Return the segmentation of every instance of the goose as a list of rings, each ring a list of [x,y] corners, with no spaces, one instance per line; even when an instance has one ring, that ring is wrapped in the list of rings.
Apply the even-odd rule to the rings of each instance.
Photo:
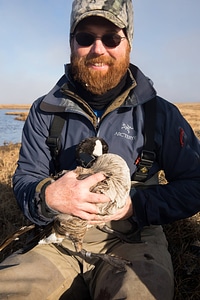
[[[108,145],[103,139],[96,137],[92,137],[86,139],[79,143],[76,149],[76,153],[77,161],[79,165],[74,171],[76,174],[78,180],[82,180],[90,175],[101,172],[105,176],[104,180],[91,187],[91,192],[104,194],[111,200],[107,203],[97,204],[99,215],[104,216],[116,213],[116,211],[124,206],[129,195],[131,186],[130,170],[127,164],[123,158],[116,154],[108,153]],[[119,269],[124,270],[124,264],[129,264],[129,262],[107,254],[91,253],[84,249],[82,247],[84,236],[91,226],[86,219],[84,220],[78,217],[61,213],[54,217],[52,233],[39,241],[39,244],[45,244],[52,243],[61,244],[65,238],[71,240],[74,246],[75,250],[74,254],[78,255],[85,258],[92,257],[90,258],[98,257],[108,262]],[[112,233],[121,238],[120,233],[116,232],[102,223],[97,225],[97,228],[108,233]],[[57,179],[69,171],[65,170],[58,174],[55,179]]]

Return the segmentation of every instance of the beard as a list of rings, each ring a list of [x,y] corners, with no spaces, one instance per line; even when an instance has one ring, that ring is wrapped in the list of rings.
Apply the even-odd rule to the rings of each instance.
[[[84,86],[84,88],[90,92],[95,95],[101,95],[105,93],[109,90],[117,86],[120,81],[126,73],[129,66],[130,60],[130,51],[127,49],[125,57],[120,59],[116,59],[111,57],[103,57],[95,55],[88,55],[83,57],[79,57],[74,53],[72,51],[71,58],[71,67],[73,78]],[[103,63],[109,65],[108,69],[106,73],[101,71],[95,70],[88,68],[88,64],[94,64],[96,63]]]

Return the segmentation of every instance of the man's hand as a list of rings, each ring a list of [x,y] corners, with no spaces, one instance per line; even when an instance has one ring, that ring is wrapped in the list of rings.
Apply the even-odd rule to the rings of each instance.
[[[98,213],[98,207],[95,205],[98,203],[105,203],[110,201],[110,199],[104,195],[90,192],[90,188],[100,181],[104,180],[105,178],[103,174],[99,173],[90,176],[83,180],[77,180],[75,171],[69,171],[59,179],[55,181],[46,188],[45,193],[45,200],[48,206],[53,209],[61,213],[64,213],[76,216],[89,221],[91,220],[95,220]]]

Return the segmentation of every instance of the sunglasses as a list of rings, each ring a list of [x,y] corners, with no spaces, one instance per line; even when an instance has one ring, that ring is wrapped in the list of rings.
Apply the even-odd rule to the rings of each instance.
[[[108,34],[106,34],[100,37],[98,37],[89,33],[83,32],[79,32],[71,37],[75,36],[76,41],[79,45],[80,46],[84,47],[88,47],[92,45],[97,39],[101,40],[104,45],[109,48],[114,48],[118,46],[121,42],[121,40],[125,39],[127,37],[122,37],[119,35],[114,33]]]

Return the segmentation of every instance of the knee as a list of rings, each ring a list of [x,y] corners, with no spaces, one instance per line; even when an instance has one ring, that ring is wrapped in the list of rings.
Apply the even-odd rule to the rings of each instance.
[[[160,300],[173,300],[174,289],[173,278],[169,272],[164,268],[154,264],[150,262],[142,262],[138,261],[133,263],[132,267],[126,267],[126,272],[118,272],[110,267],[105,267],[101,270],[96,278],[95,284],[94,295],[94,299],[97,300],[102,299],[106,300],[117,299],[130,299],[128,300],[136,299],[149,300],[153,299]]]

